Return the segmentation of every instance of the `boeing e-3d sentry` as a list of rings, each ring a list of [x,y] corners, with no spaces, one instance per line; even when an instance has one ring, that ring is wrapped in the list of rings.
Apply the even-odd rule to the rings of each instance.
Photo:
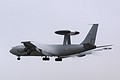
[[[93,24],[93,25],[83,42],[79,44],[71,44],[71,36],[79,34],[79,32],[77,31],[73,32],[69,30],[61,30],[54,32],[59,35],[63,35],[64,37],[63,44],[59,45],[46,45],[36,44],[31,41],[20,42],[23,44],[21,45],[19,45],[11,48],[13,49],[10,50],[10,54],[11,52],[12,54],[17,56],[17,60],[18,60],[22,59],[19,57],[24,56],[41,56],[44,61],[49,61],[50,59],[50,57],[55,57],[55,61],[62,61],[63,58],[66,58],[74,56],[81,57],[83,57],[89,54],[92,54],[92,50],[96,50],[96,52],[98,48],[98,52],[100,50],[108,50],[113,49],[109,47],[113,45],[96,46],[95,43],[96,37],[98,26],[98,24]]]

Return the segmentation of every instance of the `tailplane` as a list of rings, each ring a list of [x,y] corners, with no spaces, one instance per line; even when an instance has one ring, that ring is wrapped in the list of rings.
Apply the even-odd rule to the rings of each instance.
[[[98,26],[98,24],[93,24],[93,25],[89,32],[84,40],[81,44],[84,44],[89,43],[93,45],[95,44],[96,37]]]

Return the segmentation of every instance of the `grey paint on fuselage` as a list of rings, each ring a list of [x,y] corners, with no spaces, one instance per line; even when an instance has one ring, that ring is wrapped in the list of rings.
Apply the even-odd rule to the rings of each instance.
[[[43,51],[41,53],[36,51],[34,51],[29,55],[25,52],[24,51],[22,52],[23,51],[19,49],[24,49],[25,48],[24,45],[20,45],[12,48],[13,52],[11,52],[15,55],[20,56],[66,56],[75,54],[80,53],[84,51],[85,51],[84,46],[82,45],[39,45],[39,43],[37,47],[41,49]]]
[[[16,59],[20,60],[20,56],[44,56],[43,59],[44,60],[49,60],[49,56],[50,57],[54,56],[58,58],[55,58],[55,61],[62,61],[62,58],[65,58],[73,56],[82,57],[88,54],[91,54],[94,49],[103,47],[112,46],[110,45],[100,46],[96,46],[95,43],[96,37],[98,26],[98,24],[93,24],[92,28],[91,28],[86,37],[83,41],[82,43],[78,44],[71,44],[70,37],[71,35],[75,35],[79,33],[80,32],[73,32],[65,30],[60,31],[62,30],[55,32],[58,34],[63,35],[68,37],[66,38],[65,36],[64,39],[65,41],[62,42],[65,44],[57,45],[47,45],[39,44],[29,41],[21,42],[23,45],[16,46],[11,49],[10,52],[11,53],[19,57]]]
[[[44,45],[40,46],[37,46],[41,48],[43,52],[48,52],[47,53],[46,55],[49,53],[48,57],[49,56],[53,55],[56,56],[64,56],[71,55],[82,52],[83,51],[84,51],[83,45],[49,45],[43,46]],[[44,54],[46,53],[42,53]]]

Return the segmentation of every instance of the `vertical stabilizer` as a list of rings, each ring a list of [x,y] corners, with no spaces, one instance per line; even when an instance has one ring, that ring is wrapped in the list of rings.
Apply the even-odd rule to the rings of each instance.
[[[95,43],[97,33],[98,25],[99,24],[93,24],[93,25],[89,32],[84,40],[81,44],[84,44],[89,43],[94,45]]]

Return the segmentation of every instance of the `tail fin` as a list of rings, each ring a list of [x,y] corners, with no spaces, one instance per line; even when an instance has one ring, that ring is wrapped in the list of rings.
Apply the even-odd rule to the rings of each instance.
[[[96,37],[98,26],[98,24],[93,24],[93,25],[88,34],[84,40],[81,44],[84,44],[89,43],[94,45],[95,43]]]

